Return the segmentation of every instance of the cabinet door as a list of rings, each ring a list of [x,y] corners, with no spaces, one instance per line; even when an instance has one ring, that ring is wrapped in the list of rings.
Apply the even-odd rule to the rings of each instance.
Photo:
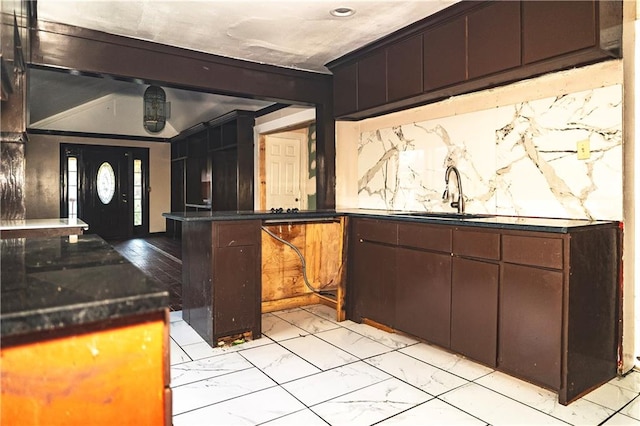
[[[426,92],[465,81],[467,77],[466,50],[466,22],[464,16],[427,31],[423,34],[424,66],[424,91]]]
[[[367,318],[385,325],[392,327],[395,320],[395,307],[396,251],[395,247],[364,241],[356,241],[352,259],[353,265],[350,283],[352,287],[353,309],[352,319],[358,321]]]
[[[590,47],[596,45],[596,5],[594,1],[522,1],[523,42],[523,63],[527,64]]]
[[[409,97],[415,95],[421,94],[423,90],[422,51],[422,36],[418,35],[396,43],[387,48],[387,79],[388,101],[392,101]]]
[[[248,246],[228,247],[217,249],[214,255],[214,270],[215,278],[213,287],[214,309],[213,321],[214,329],[214,338],[255,329],[256,325],[256,317],[260,317],[259,309],[255,302],[260,299],[260,275],[256,270],[256,265],[260,266],[260,260],[259,245]]]
[[[382,105],[387,101],[386,74],[386,50],[381,51],[370,55],[362,59],[358,63],[358,83],[357,88],[358,110],[364,110],[371,107]]]
[[[397,250],[397,266],[398,270],[396,288],[396,328],[444,347],[448,348],[450,343],[451,271],[451,255],[402,248]]]
[[[556,390],[560,389],[561,355],[562,300],[563,276],[562,272],[504,263],[501,276],[499,311],[499,340],[498,366],[504,370],[531,381]]]
[[[453,261],[451,314],[451,349],[492,367],[496,366],[498,316],[498,290],[499,268],[497,264],[455,257]]]
[[[512,1],[505,2],[494,2],[483,8],[468,15],[468,75],[470,79],[484,76],[519,66],[521,62],[520,31],[520,2]]]
[[[260,221],[251,221],[243,223],[216,223],[213,228],[213,260],[212,271],[213,336],[214,344],[217,338],[247,331],[253,331],[255,337],[259,336],[261,316],[261,254]]]
[[[357,111],[357,63],[356,63],[333,69],[334,115],[338,117],[343,115]]]

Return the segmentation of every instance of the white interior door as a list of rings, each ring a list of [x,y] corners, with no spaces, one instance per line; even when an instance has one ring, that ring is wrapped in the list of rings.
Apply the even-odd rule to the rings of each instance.
[[[301,147],[304,141],[304,135],[296,133],[282,133],[275,135],[269,135],[265,137],[266,165],[266,209],[281,208],[285,209],[292,208],[303,209],[305,205],[301,188]]]

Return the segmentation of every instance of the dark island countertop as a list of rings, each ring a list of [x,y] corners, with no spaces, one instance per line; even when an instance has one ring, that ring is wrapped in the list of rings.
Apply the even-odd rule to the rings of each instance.
[[[54,330],[76,325],[82,325],[165,309],[168,305],[168,292],[158,283],[144,274],[124,258],[102,239],[94,235],[80,235],[76,243],[69,242],[69,237],[27,238],[6,239],[1,241],[1,282],[0,325],[2,338],[35,332]]]
[[[289,222],[299,222],[331,219],[344,216],[374,218],[458,226],[468,226],[501,229],[520,230],[559,233],[566,233],[586,227],[618,225],[616,221],[516,216],[497,215],[484,213],[459,215],[454,212],[432,212],[400,211],[363,209],[338,209],[334,210],[303,210],[295,213],[291,212],[273,213],[269,211],[214,211],[180,212],[163,213],[164,217],[182,222],[209,221],[261,220],[266,223]]]

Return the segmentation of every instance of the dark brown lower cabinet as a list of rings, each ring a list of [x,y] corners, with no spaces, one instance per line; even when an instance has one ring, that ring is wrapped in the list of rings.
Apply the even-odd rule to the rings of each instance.
[[[385,325],[393,326],[395,322],[395,291],[396,269],[395,247],[359,240],[353,250],[353,262],[354,266],[351,281],[354,302],[352,314],[348,316],[358,321],[366,318]]]
[[[563,272],[518,265],[504,264],[502,272],[500,299],[500,318],[499,327],[500,333],[498,361],[500,368],[548,387],[559,389],[560,385],[562,334],[562,304]]]
[[[505,372],[558,392],[560,404],[567,404],[614,377],[617,371],[619,302],[620,232],[615,223],[576,227],[560,232],[544,232],[463,226],[455,226],[359,219],[352,220],[353,227],[347,304],[354,307],[347,316],[356,321],[367,318],[447,348]]]
[[[620,296],[618,292],[620,259],[620,233],[615,223],[604,226],[583,227],[564,233],[511,232],[503,234],[503,261],[500,286],[500,307],[498,368],[522,378],[558,391],[560,403],[567,404],[615,376],[617,371],[617,353],[620,339],[618,325]]]
[[[397,242],[397,223],[388,220],[354,219],[350,230],[350,237],[352,242],[349,246],[349,280],[350,284],[347,289],[347,317],[358,322],[367,319],[392,327],[395,321],[396,246]]]
[[[444,347],[448,348],[450,344],[451,292],[451,255],[403,248],[397,248],[396,316],[395,328],[414,335]]]
[[[260,338],[261,331],[261,220],[245,220],[241,221],[182,221],[183,258],[183,317],[210,345],[215,346],[219,338],[250,332],[254,338]]]
[[[498,305],[499,265],[483,261],[454,257],[453,262],[451,286],[451,349],[455,351],[492,367],[496,367],[497,336],[498,328]]]

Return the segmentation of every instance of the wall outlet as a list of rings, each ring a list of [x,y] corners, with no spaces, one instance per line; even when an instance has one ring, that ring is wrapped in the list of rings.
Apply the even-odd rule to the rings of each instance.
[[[590,158],[590,143],[588,139],[580,141],[577,142],[577,158],[580,160],[585,160]]]

